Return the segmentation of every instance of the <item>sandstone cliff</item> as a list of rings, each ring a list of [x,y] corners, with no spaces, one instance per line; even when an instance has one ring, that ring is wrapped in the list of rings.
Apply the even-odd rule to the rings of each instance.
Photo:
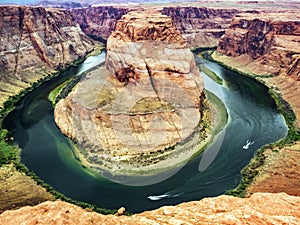
[[[0,105],[12,95],[14,95],[34,82],[52,73],[59,68],[63,68],[72,63],[77,59],[82,57],[93,49],[95,42],[90,39],[83,33],[70,12],[63,10],[46,9],[38,7],[27,7],[1,6],[0,9],[0,44]]]
[[[300,59],[300,21],[299,12],[292,11],[287,13],[260,13],[255,15],[251,14],[242,14],[238,15],[234,18],[230,27],[220,41],[217,51],[213,56],[216,60],[221,61],[226,64],[243,72],[254,75],[258,75],[268,76],[262,81],[271,87],[276,87],[287,101],[291,104],[297,116],[298,120],[296,125],[300,127],[300,103],[297,93],[299,93],[298,82],[300,79],[300,69],[299,65]]]
[[[202,7],[163,7],[162,13],[171,17],[176,25],[177,29],[179,30],[183,37],[188,43],[189,47],[216,47],[221,37],[229,26],[232,19],[234,15],[241,11],[234,9],[217,9]]]
[[[91,36],[96,39],[106,40],[115,28],[117,21],[131,9],[111,6],[104,6],[102,7],[92,7],[76,9],[72,10],[74,17],[79,24],[82,29],[87,35]]]
[[[200,121],[200,110],[203,87],[203,81],[196,66],[192,52],[188,49],[185,41],[172,23],[171,18],[161,14],[156,11],[139,10],[130,12],[122,17],[116,25],[116,31],[112,33],[107,42],[106,70],[102,68],[95,70],[88,75],[65,100],[60,101],[55,108],[55,119],[62,132],[84,146],[87,150],[84,154],[90,166],[97,169],[103,167],[103,164],[110,164],[110,173],[116,173],[123,170],[128,171],[139,171],[144,169],[148,171],[158,170],[162,167],[166,168],[188,159],[195,151],[192,145],[184,151],[184,146],[178,149],[171,147],[190,138],[198,144],[198,135],[193,134]],[[169,158],[173,150],[178,153],[177,160]],[[169,160],[159,167],[163,160]]]
[[[138,224],[143,225],[161,224],[159,225],[170,224],[187,224],[191,225],[206,224],[278,224],[284,224],[295,225],[300,224],[300,197],[294,197],[283,193],[277,194],[256,193],[249,198],[243,199],[227,196],[221,196],[213,198],[206,198],[199,201],[195,201],[187,203],[183,203],[176,206],[167,206],[151,211],[145,212],[131,216],[119,216],[109,215],[105,216],[94,212],[89,212],[83,209],[65,202],[58,201],[54,202],[46,202],[33,207],[25,207],[18,210],[6,211],[0,215],[0,224],[11,225],[27,225],[31,224],[42,225],[66,224],[86,225],[95,224],[112,225],[123,224],[134,225]]]
[[[242,10],[228,9],[213,9],[202,7],[165,7],[161,10],[163,14],[171,17],[177,28],[187,42],[189,47],[216,47],[220,38],[229,26],[232,18],[235,15]],[[125,14],[133,9],[115,6],[90,7],[79,9],[73,9],[72,12],[84,32],[92,37],[106,40],[115,28],[117,21]]]
[[[298,13],[294,12],[289,13],[262,13],[254,15],[252,14],[241,14],[235,17],[232,22],[229,29],[226,32],[224,36],[220,41],[217,51],[228,56],[232,57],[237,61],[247,66],[252,70],[254,74],[275,75],[285,75],[291,77],[296,80],[300,80],[300,35],[300,18]]]

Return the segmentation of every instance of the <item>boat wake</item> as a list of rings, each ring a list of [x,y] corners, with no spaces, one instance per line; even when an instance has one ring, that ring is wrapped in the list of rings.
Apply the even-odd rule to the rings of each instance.
[[[176,194],[174,195],[170,193],[164,193],[166,194],[158,195],[148,196],[147,198],[153,201],[162,200],[160,199],[169,198],[174,198],[180,195],[181,194]]]
[[[254,145],[254,141],[251,141],[247,140],[245,145],[243,147],[244,150],[247,150],[253,143]]]

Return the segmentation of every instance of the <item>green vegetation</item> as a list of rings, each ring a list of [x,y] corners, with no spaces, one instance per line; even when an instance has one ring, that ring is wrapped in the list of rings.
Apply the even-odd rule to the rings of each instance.
[[[202,72],[203,72],[212,79],[212,80],[221,85],[223,84],[223,81],[218,75],[208,68],[204,66],[200,66],[199,68],[201,73]]]
[[[61,85],[59,89],[59,90],[54,89],[55,92],[58,92],[55,98],[52,102],[54,105],[60,100],[66,98],[68,95],[76,85],[76,84],[83,78],[81,77],[85,75],[84,74],[80,75],[68,80]],[[50,95],[52,93],[51,91]]]
[[[100,45],[93,48],[95,49],[90,53],[86,56],[88,57],[91,56],[95,56],[101,54],[103,49],[104,49],[104,45]]]
[[[269,92],[272,97],[275,101],[278,109],[280,113],[284,116],[286,123],[288,127],[288,133],[286,138],[280,141],[276,144],[276,147],[282,148],[282,147],[293,144],[297,141],[300,141],[300,130],[295,127],[296,116],[293,110],[287,101],[284,100],[280,93],[276,92],[275,91],[270,89]]]
[[[62,89],[66,87],[65,86],[69,83],[71,79],[69,79],[67,80],[60,85],[56,87],[56,88],[51,91],[48,97],[48,100],[52,102],[52,105],[55,105],[56,104],[56,100]]]
[[[210,102],[217,108],[218,117],[218,121],[217,124],[214,125],[213,131],[213,135],[215,135],[221,131],[227,123],[228,119],[228,115],[226,107],[222,101],[221,99],[220,99],[215,95],[209,91],[207,90],[205,90],[205,94]]]
[[[0,132],[0,167],[6,164],[8,164],[12,162],[15,162],[19,160],[19,150],[17,147],[7,144],[5,140],[6,140],[7,134],[7,130],[2,129]]]

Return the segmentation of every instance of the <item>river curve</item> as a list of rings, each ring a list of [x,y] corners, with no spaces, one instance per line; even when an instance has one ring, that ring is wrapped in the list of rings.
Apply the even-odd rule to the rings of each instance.
[[[71,68],[57,77],[45,83],[21,99],[15,110],[5,118],[4,125],[8,130],[22,150],[21,155],[21,160],[29,169],[33,171],[43,180],[68,197],[93,204],[103,208],[114,209],[124,206],[129,212],[139,212],[167,205],[219,195],[239,184],[241,169],[248,164],[257,149],[266,144],[274,142],[286,136],[287,130],[283,117],[277,112],[275,103],[267,92],[267,88],[253,79],[239,75],[214,63],[196,58],[197,63],[202,63],[221,77],[224,83],[221,87],[204,74],[205,88],[217,95],[226,105],[229,115],[229,123],[216,137],[213,143],[201,154],[192,160],[173,176],[168,179],[154,185],[132,187],[115,183],[104,178],[83,167],[79,161],[75,158],[72,150],[74,147],[71,141],[63,135],[55,125],[53,115],[53,108],[48,99],[48,94],[56,87],[72,76],[76,76],[87,70],[103,64],[105,57],[105,52],[97,56],[92,56],[80,65]],[[248,140],[252,143],[248,149],[242,149]]]

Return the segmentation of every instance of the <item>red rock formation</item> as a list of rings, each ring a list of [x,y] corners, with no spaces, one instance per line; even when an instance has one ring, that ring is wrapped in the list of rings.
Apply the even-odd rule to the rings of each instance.
[[[300,128],[300,116],[299,85],[296,81],[300,81],[300,68],[299,64],[300,58],[300,20],[299,11],[290,11],[286,12],[249,14],[242,14],[238,15],[234,18],[230,27],[220,41],[217,52],[212,55],[217,60],[248,74],[268,76],[263,82],[270,87],[275,87],[292,107],[297,117],[296,125]]]
[[[240,11],[233,9],[214,9],[195,7],[163,7],[162,13],[172,18],[177,28],[187,41],[190,47],[213,47],[217,46],[219,40],[229,26],[232,17]],[[132,9],[113,6],[103,6],[101,7],[91,7],[79,9],[74,9],[71,11],[85,33],[94,37],[106,40],[114,29],[117,21],[124,15]]]
[[[125,8],[109,6],[104,6],[102,7],[92,7],[77,9],[73,9],[72,12],[76,20],[80,25],[83,31],[88,35],[101,40],[106,40],[109,36],[115,29],[116,24],[119,19],[129,11],[129,8]]]
[[[232,22],[229,29],[226,32],[224,36],[220,41],[217,51],[228,56],[233,57],[242,64],[248,63],[254,73],[259,74],[277,75],[282,74],[292,77],[296,80],[300,80],[300,71],[299,67],[300,57],[300,18],[298,13],[294,13],[280,13],[242,14],[235,17]],[[241,62],[244,60],[243,55],[248,56],[249,60],[248,62]]]
[[[134,225],[138,224],[142,225],[161,224],[159,225],[188,224],[192,225],[207,224],[211,225],[218,224],[234,224],[238,225],[247,224],[283,224],[296,225],[300,224],[300,197],[294,197],[283,193],[277,194],[256,193],[249,198],[244,199],[228,196],[221,196],[213,198],[205,198],[200,201],[196,201],[180,204],[176,206],[166,206],[152,211],[148,211],[131,216],[125,216],[103,215],[88,211],[68,203],[59,201],[53,202],[46,202],[34,207],[25,207],[17,210],[7,211],[0,215],[0,224],[11,225],[28,225],[32,224],[41,225],[54,225],[58,224],[83,225],[99,224],[106,225],[114,225],[123,224]]]
[[[216,9],[201,7],[164,7],[162,11],[163,14],[170,16],[173,20],[177,28],[186,40],[191,47],[214,47],[218,45],[219,40],[229,26],[232,19],[234,15],[241,11],[234,9]]]
[[[201,101],[203,94],[203,81],[195,62],[193,54],[187,46],[185,41],[175,27],[170,17],[153,10],[139,10],[130,12],[117,22],[116,29],[107,40],[106,69],[98,69],[88,74],[84,80],[79,83],[66,99],[60,101],[55,108],[55,119],[62,132],[79,143],[85,145],[85,155],[90,166],[97,170],[102,169],[107,170],[113,174],[129,172],[136,175],[141,171],[152,173],[161,169],[167,169],[172,165],[181,164],[190,158],[192,154],[199,150],[198,141],[194,142],[194,131],[198,127],[201,117]],[[176,149],[172,146],[184,142],[190,144],[189,148]],[[174,158],[169,156],[174,153]]]
[[[39,7],[28,7],[0,6],[0,37],[1,41],[0,50],[0,105],[11,95],[16,94],[21,90],[28,86],[32,83],[54,72],[55,69],[62,68],[72,63],[77,59],[82,57],[92,50],[95,42],[88,38],[81,30],[78,24],[74,20],[70,12],[63,10],[46,9]]]

